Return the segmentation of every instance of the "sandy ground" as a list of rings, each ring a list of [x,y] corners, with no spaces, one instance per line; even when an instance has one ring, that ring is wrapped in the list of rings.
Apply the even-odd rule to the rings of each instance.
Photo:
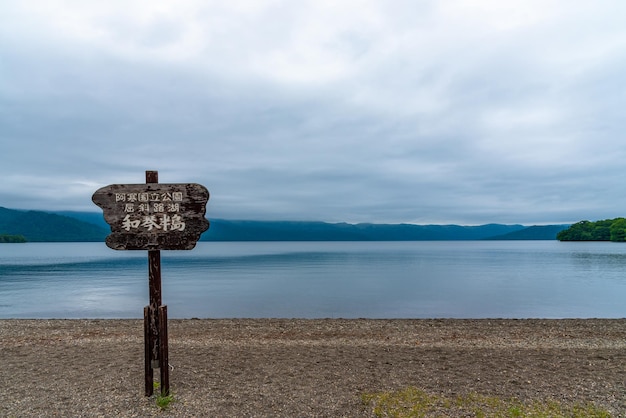
[[[159,411],[154,400],[143,396],[143,322],[138,320],[0,320],[0,417],[94,417],[98,416],[155,417],[367,417],[373,414],[361,401],[362,393],[399,389],[412,385],[431,393],[452,396],[471,392],[524,399],[554,399],[571,402],[593,402],[608,409],[616,416],[626,417],[626,320],[304,320],[260,319],[198,320],[169,320],[170,381],[176,400],[166,412]]]

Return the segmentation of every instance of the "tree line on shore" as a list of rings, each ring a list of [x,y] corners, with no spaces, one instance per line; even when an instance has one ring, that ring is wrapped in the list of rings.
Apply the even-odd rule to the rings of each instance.
[[[562,231],[557,234],[558,241],[601,241],[626,242],[626,218],[616,218],[614,219],[609,219],[592,222],[593,221],[584,220],[571,225],[569,228]]]
[[[26,238],[24,236],[20,235],[19,235],[0,234],[0,243],[23,243],[27,242]]]

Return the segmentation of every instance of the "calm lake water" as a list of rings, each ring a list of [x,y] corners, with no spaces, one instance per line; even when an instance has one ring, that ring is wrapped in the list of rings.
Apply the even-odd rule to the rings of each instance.
[[[168,305],[169,318],[279,317],[288,318],[551,318],[626,318],[626,245],[613,243],[563,243],[556,241],[438,241],[429,242],[202,242],[192,251],[161,251],[163,303]],[[144,306],[148,304],[147,251],[114,251],[99,243],[29,243],[25,244],[0,244],[0,318],[142,318]]]

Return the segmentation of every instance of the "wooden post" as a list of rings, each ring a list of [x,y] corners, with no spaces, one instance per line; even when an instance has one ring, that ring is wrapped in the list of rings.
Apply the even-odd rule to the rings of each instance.
[[[153,383],[152,353],[152,335],[150,323],[151,322],[150,307],[147,305],[144,309],[144,339],[145,373],[145,396],[152,396],[154,388]]]
[[[161,305],[161,275],[160,250],[150,250],[148,253],[149,283],[150,302],[149,306],[151,341],[151,358],[153,362],[152,368],[158,368],[160,338],[159,337],[159,308]]]
[[[160,371],[161,393],[162,396],[168,396],[170,391],[169,382],[168,344],[167,321],[167,306],[159,306],[159,315],[160,325],[159,329],[160,335],[160,340],[159,365]]]
[[[160,376],[161,394],[165,396],[169,393],[169,376],[167,332],[167,307],[162,305],[161,276],[161,267],[160,250],[148,250],[149,295],[150,301],[149,305],[144,308],[145,356],[145,386],[145,392],[147,397],[153,395],[153,374],[154,368],[160,368]],[[158,183],[158,171],[146,171],[146,184]]]

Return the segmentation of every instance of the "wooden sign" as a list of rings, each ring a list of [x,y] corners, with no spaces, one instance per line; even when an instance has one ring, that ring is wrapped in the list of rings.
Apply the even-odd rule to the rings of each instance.
[[[117,184],[104,187],[96,191],[92,197],[93,202],[103,209],[105,219],[111,228],[111,234],[106,239],[107,246],[116,250],[148,250],[148,267],[150,304],[144,308],[145,376],[145,396],[152,396],[154,388],[154,368],[158,367],[160,371],[162,397],[169,395],[169,372],[167,330],[167,306],[162,306],[161,287],[161,273],[160,250],[189,250],[194,248],[201,234],[209,228],[209,223],[205,216],[209,193],[204,186],[197,184],[159,184],[157,171],[146,171],[146,184]]]
[[[106,246],[116,250],[189,250],[194,248],[202,233],[209,228],[209,221],[205,218],[206,204],[209,198],[209,192],[204,186],[194,183],[184,184],[148,183],[146,184],[116,184],[103,187],[96,191],[92,197],[93,202],[103,209],[106,222],[110,225],[112,233],[106,239]]]

